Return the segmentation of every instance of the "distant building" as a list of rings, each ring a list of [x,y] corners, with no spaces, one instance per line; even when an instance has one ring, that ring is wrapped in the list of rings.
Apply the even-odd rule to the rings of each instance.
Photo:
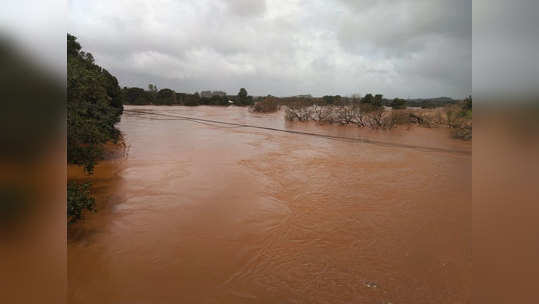
[[[304,94],[302,95],[298,95],[295,97],[302,98],[312,98],[312,95],[310,94]]]

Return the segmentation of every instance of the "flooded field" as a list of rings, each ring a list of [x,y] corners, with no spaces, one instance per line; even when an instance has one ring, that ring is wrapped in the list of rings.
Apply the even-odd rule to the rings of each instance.
[[[127,106],[126,110],[139,110],[341,136],[368,138],[378,143],[366,143],[182,120],[171,117],[125,112],[119,125],[129,146],[125,156],[100,163],[91,179],[96,193],[98,212],[69,228],[68,258],[69,303],[387,303],[469,303],[471,276],[471,143],[452,139],[447,130],[418,128],[383,131],[364,130],[354,127],[285,122],[282,113],[256,114],[239,107],[179,107]],[[78,168],[70,167],[69,177],[85,179]]]

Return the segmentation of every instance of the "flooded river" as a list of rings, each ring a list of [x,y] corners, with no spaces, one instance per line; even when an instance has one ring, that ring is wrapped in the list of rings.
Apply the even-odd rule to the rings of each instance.
[[[126,110],[140,110],[286,129],[353,137],[368,138],[378,143],[366,143],[175,119],[171,116],[125,113],[119,126],[124,134],[128,147],[126,156],[102,162],[91,179],[96,193],[98,212],[69,228],[68,253],[69,303],[371,303],[382,304],[415,303],[469,303],[471,276],[471,143],[451,139],[447,130],[418,128],[387,131],[362,130],[355,127],[329,126],[284,121],[282,113],[256,114],[239,107],[178,107],[128,106]],[[69,177],[85,179],[76,168],[69,168]]]

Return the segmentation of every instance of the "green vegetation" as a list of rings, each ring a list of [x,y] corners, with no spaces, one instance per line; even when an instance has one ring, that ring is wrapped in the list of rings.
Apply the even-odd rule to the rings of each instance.
[[[162,89],[157,92],[155,99],[155,104],[168,105],[176,104],[176,94],[173,90],[169,89]]]
[[[392,109],[406,109],[406,100],[397,98],[395,98],[391,104]]]
[[[95,64],[92,54],[84,52],[74,36],[67,34],[67,161],[72,164],[83,165],[90,174],[92,172],[96,162],[103,158],[104,144],[110,141],[117,143],[121,136],[120,132],[114,125],[119,122],[123,110],[121,89],[118,85],[118,80],[106,70]]]
[[[67,185],[67,215],[68,223],[73,223],[81,219],[85,210],[95,212],[95,199],[91,195],[89,189],[91,185],[88,183],[81,183],[70,181]]]
[[[339,95],[332,96],[330,95],[325,95],[327,96],[323,96],[322,98],[325,103],[329,105],[336,104],[337,104],[341,101],[342,97]]]
[[[178,93],[168,88],[157,90],[157,86],[150,84],[147,90],[136,87],[124,87],[121,94],[125,104],[138,105],[176,105],[193,106],[204,105],[227,106],[232,104],[240,106],[248,106],[254,104],[253,97],[248,95],[247,90],[244,88],[240,89],[239,94],[234,96],[224,95],[215,95],[211,96],[205,95],[203,98],[198,92],[193,94],[183,93]]]
[[[246,106],[251,105],[253,104],[253,100],[252,96],[248,96],[247,90],[245,88],[241,88],[238,94],[238,98],[234,101],[234,104],[241,106]]]
[[[417,107],[429,109],[430,108],[444,107],[445,106],[458,103],[458,101],[447,97],[439,97],[439,98],[417,99],[407,99],[407,106],[410,107]]]
[[[104,145],[108,142],[117,143],[121,138],[121,132],[114,126],[119,122],[123,109],[122,100],[129,94],[133,96],[135,92],[122,92],[115,77],[106,70],[95,64],[92,54],[83,51],[75,36],[67,34],[67,162],[73,164],[84,166],[86,172],[92,174],[96,163],[104,157]],[[69,182],[67,186],[67,214],[70,224],[82,218],[83,210],[95,210],[94,205],[95,201],[89,191],[90,184],[79,184],[75,182]]]

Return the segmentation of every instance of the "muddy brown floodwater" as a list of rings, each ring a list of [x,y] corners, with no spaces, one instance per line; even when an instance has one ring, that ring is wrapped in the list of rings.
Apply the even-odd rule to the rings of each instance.
[[[471,143],[452,139],[447,130],[416,128],[408,130],[372,131],[349,127],[284,122],[282,113],[256,114],[239,107],[179,107],[127,106],[128,110],[140,110],[344,136],[361,136],[380,141],[417,146],[409,147],[355,142],[245,128],[198,123],[153,115],[125,113],[119,126],[129,146],[127,156],[102,162],[91,179],[96,193],[98,212],[89,214],[85,220],[70,227],[68,245],[69,303],[323,303],[469,303],[471,276]],[[85,179],[77,168],[69,168],[69,177]],[[443,148],[448,151],[428,150],[423,147]]]

